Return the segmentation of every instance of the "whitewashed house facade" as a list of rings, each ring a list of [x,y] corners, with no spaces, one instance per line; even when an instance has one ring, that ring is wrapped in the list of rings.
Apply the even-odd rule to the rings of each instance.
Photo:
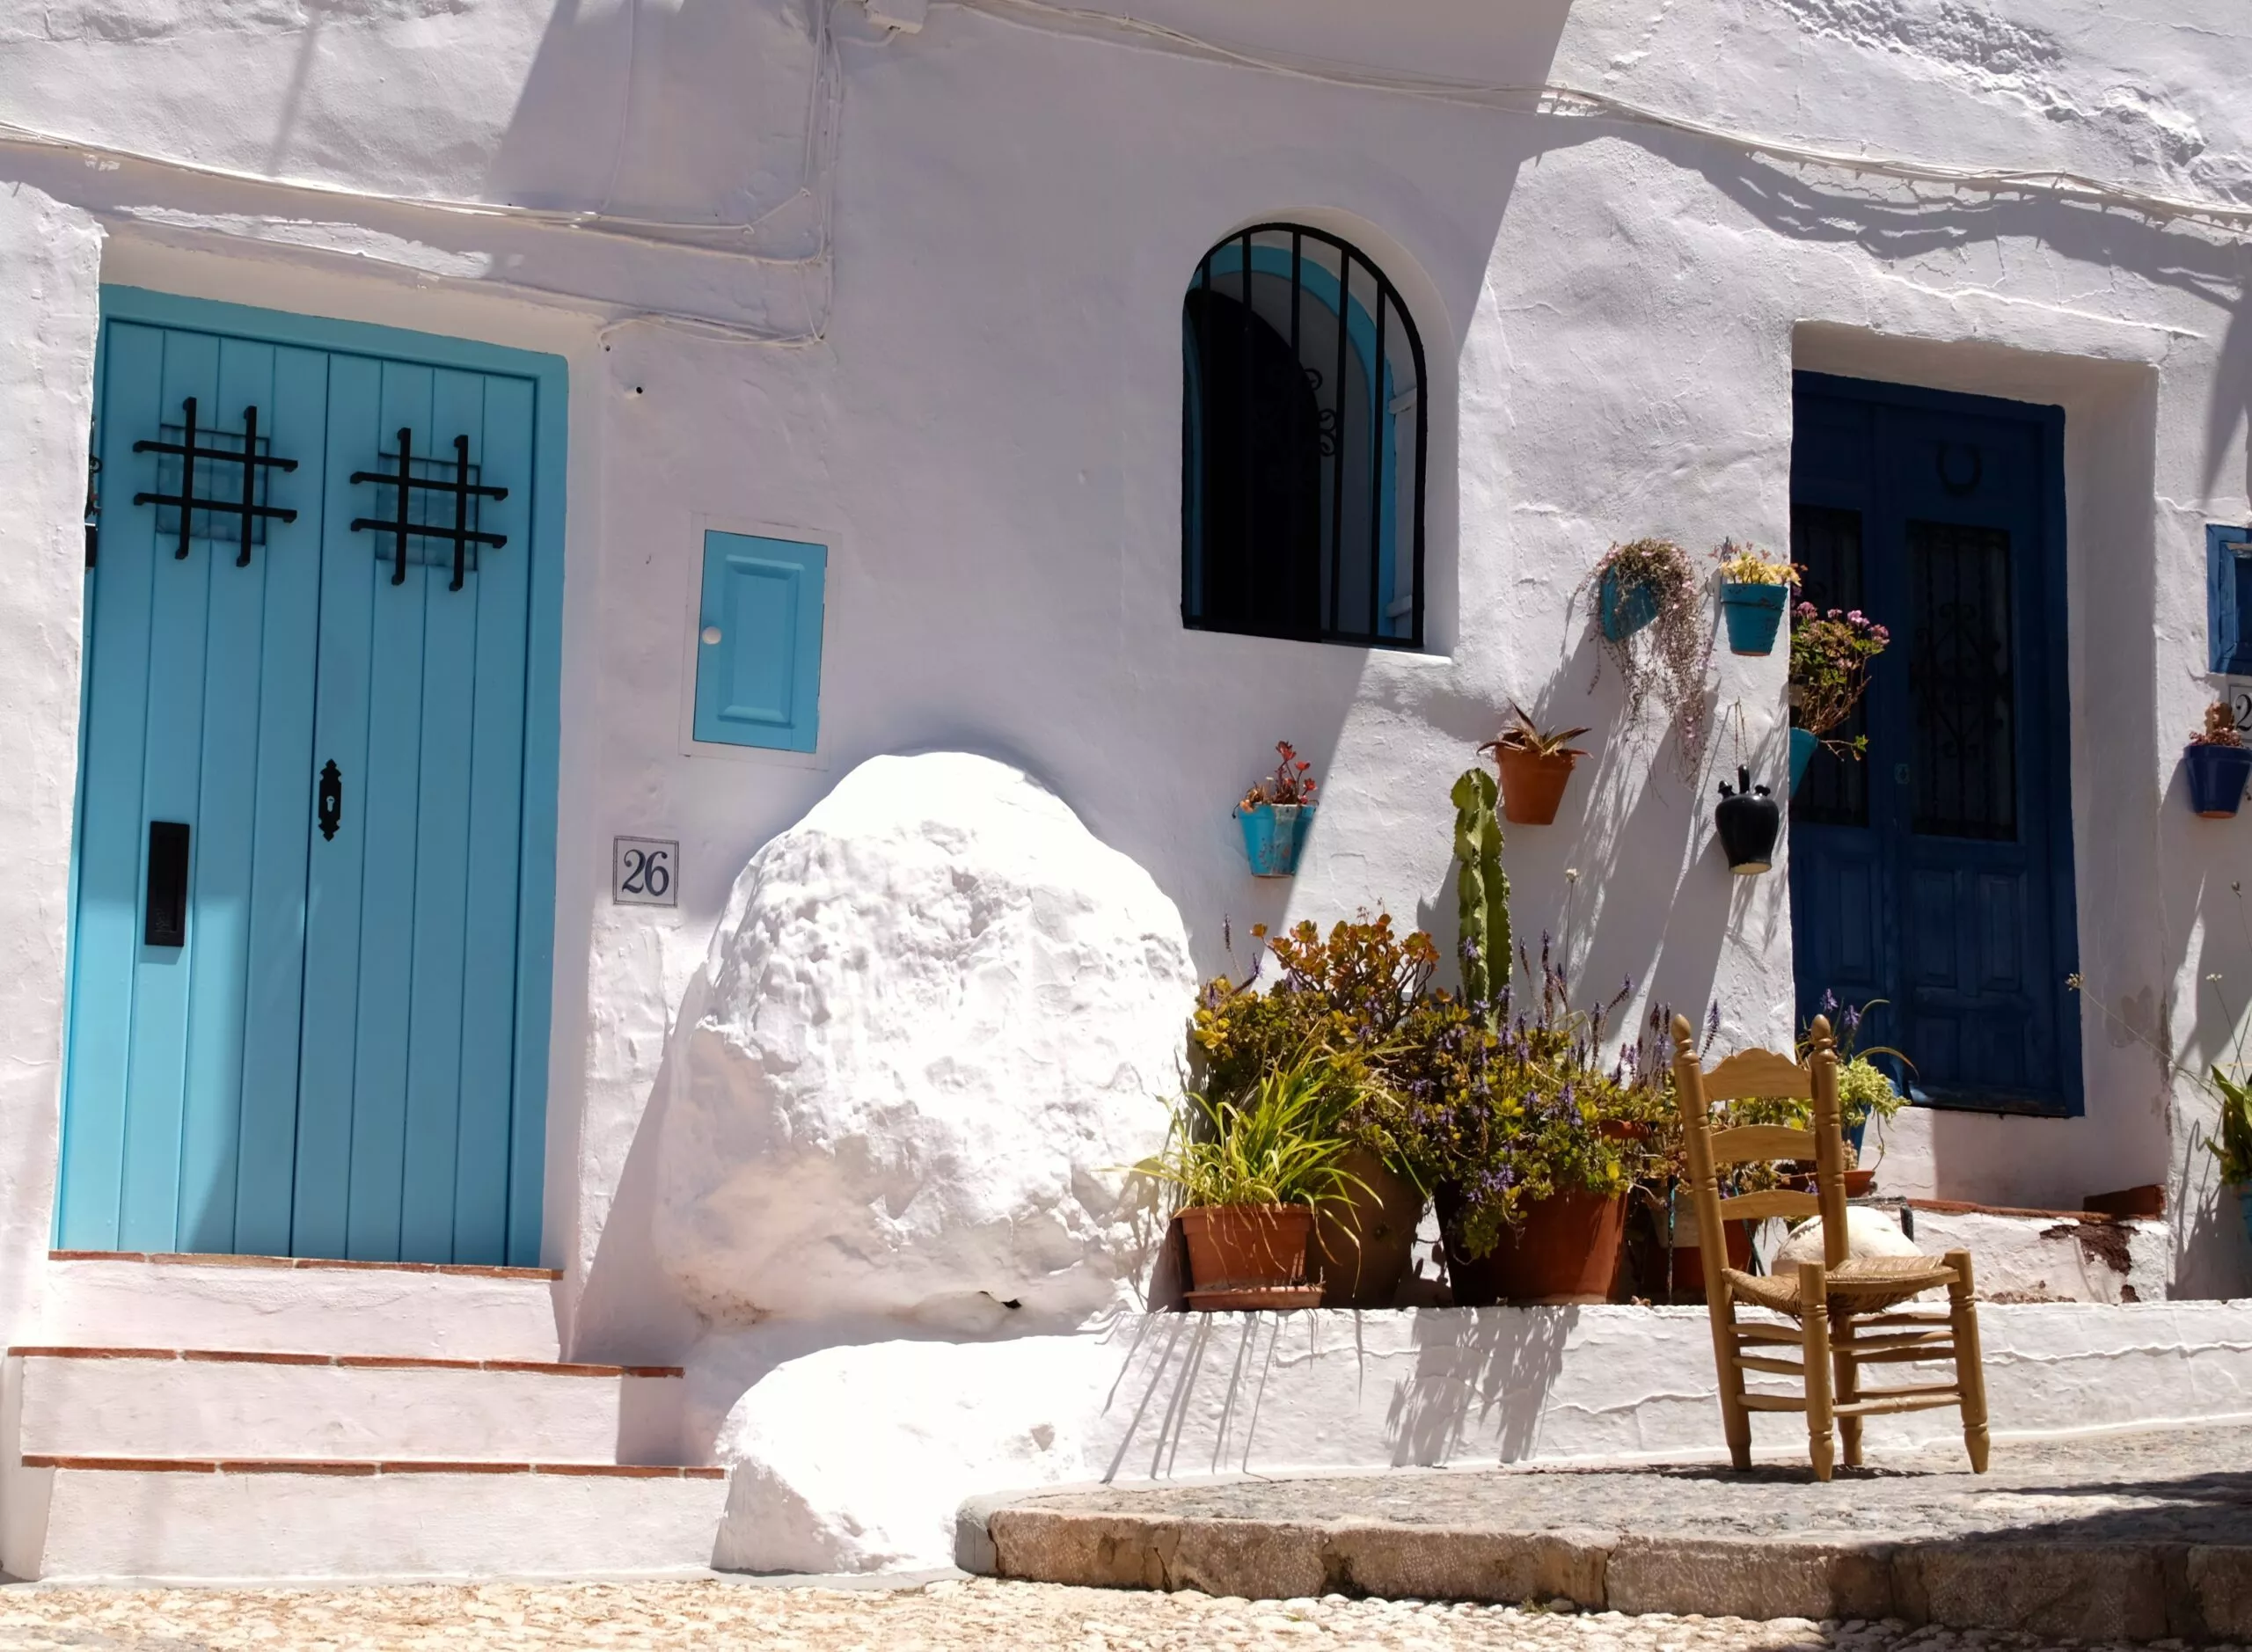
[[[0,15],[0,1328],[9,1341],[0,1565],[28,1575],[911,1566],[943,1560],[961,1495],[1042,1480],[1700,1446],[1718,1436],[1677,1378],[1702,1331],[1662,1312],[1143,1318],[1147,1239],[1115,1209],[1116,1168],[1160,1130],[1190,989],[1253,925],[1378,908],[1451,935],[1448,786],[1513,699],[1597,732],[1561,819],[1509,842],[1520,932],[1569,926],[1584,978],[1721,1012],[1729,1041],[1780,1042],[1814,990],[1893,1000],[1930,1090],[1888,1144],[1888,1189],[2038,1210],[2150,1182],[2168,1203],[2133,1307],[1996,1307],[1996,1426],[2060,1427],[2243,1409],[2245,1232],[2201,1144],[2209,1111],[2168,1064],[2228,1059],[2252,967],[2242,832],[2185,807],[2179,748],[2219,691],[2249,499],[2252,23],[2219,1],[1577,3],[794,0],[53,0]],[[1871,706],[1898,740],[1820,793],[1771,875],[1731,879],[1712,837],[1715,783],[1740,760],[1780,786],[1785,661],[1715,654],[1710,749],[1693,776],[1595,668],[1584,581],[1606,545],[1645,534],[1790,546],[1910,640]],[[1282,736],[1318,764],[1324,805],[1295,881],[1250,880],[1226,809]]]

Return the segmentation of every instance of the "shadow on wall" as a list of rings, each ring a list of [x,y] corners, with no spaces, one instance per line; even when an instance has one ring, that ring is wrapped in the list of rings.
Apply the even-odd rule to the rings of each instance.
[[[1675,764],[1678,735],[1655,710],[1638,724],[1625,723],[1619,675],[1590,631],[1583,597],[1572,607],[1567,648],[1529,710],[1544,728],[1594,724],[1583,741],[1591,754],[1576,769],[1555,821],[1547,827],[1504,826],[1520,991],[1546,950],[1567,976],[1575,1007],[1586,1011],[1611,1003],[1625,986],[1647,1012],[1661,1005],[1700,1020],[1714,998],[1724,944],[1753,907],[1758,882],[1729,877],[1712,824],[1707,781],[1737,759],[1734,735],[1715,735],[1695,782],[1683,777]],[[1492,766],[1474,748],[1493,736],[1500,720],[1477,701],[1463,697],[1430,707],[1440,728],[1460,738],[1470,765]],[[1457,874],[1451,859],[1441,885],[1417,903],[1416,919],[1449,954],[1457,932]],[[1756,777],[1780,771],[1781,737],[1771,729],[1743,747]],[[1634,1034],[1611,1016],[1613,1042]],[[1754,1042],[1774,1034],[1756,1023],[1745,1030]],[[1775,939],[1767,934],[1747,943],[1763,950]],[[1771,900],[1770,917],[1785,910]]]
[[[1324,1314],[1298,1327],[1286,1315],[1143,1315],[1102,1410],[1118,1434],[1106,1458],[1086,1465],[1104,1480],[1166,1480],[1306,1464],[1306,1444],[1322,1433],[1324,1419],[1300,1410],[1310,1388],[1299,1375],[1283,1381],[1277,1372],[1322,1359],[1350,1358],[1360,1376],[1351,1393],[1373,1383],[1394,1382],[1383,1424],[1395,1466],[1437,1465],[1469,1452],[1510,1461],[1531,1455],[1578,1314],[1568,1310],[1421,1312],[1412,1316],[1412,1370],[1399,1378],[1399,1349],[1362,1346],[1370,1322],[1356,1312]],[[1350,1338],[1350,1345],[1321,1348],[1319,1340],[1329,1332]],[[1270,1395],[1294,1402],[1281,1412],[1269,1404]],[[1384,1314],[1375,1320],[1389,1330],[1397,1315]],[[1333,1418],[1342,1436],[1352,1419]]]
[[[558,0],[486,179],[486,199],[536,208],[600,210],[690,227],[736,228],[793,200],[803,186],[809,95],[817,97],[815,43],[802,4],[698,0],[653,5],[640,0]],[[803,257],[813,245],[776,246],[771,224],[760,248]],[[787,155],[797,165],[771,164]]]

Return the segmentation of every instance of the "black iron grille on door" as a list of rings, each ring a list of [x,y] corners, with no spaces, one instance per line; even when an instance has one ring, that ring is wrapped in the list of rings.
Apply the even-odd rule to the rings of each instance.
[[[1395,287],[1364,253],[1335,236],[1304,226],[1270,223],[1239,232],[1205,254],[1184,301],[1183,622],[1191,628],[1338,643],[1419,648],[1423,645],[1425,364],[1421,340]]]

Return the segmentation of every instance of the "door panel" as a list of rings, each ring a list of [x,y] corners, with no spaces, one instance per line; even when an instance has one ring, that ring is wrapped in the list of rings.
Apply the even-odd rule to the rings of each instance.
[[[465,932],[459,999],[464,1029],[459,1068],[460,1117],[452,1191],[456,1249],[462,1254],[501,1254],[507,1241],[508,1200],[519,991],[545,992],[546,981],[523,976],[518,957],[516,914],[523,873],[520,837],[512,825],[522,813],[530,580],[530,489],[524,486],[484,505],[483,525],[509,544],[482,557],[475,577],[474,667],[460,715],[469,735]],[[473,434],[486,471],[495,479],[532,477],[535,416],[530,384],[496,376],[485,382],[482,432]]]
[[[242,1119],[274,1112],[269,1069],[245,1062],[252,1039],[295,1066],[296,928],[302,895],[302,736],[291,738],[306,701],[271,701],[260,691],[270,662],[310,661],[318,519],[260,523],[247,566],[238,566],[238,520],[197,511],[181,558],[177,508],[133,503],[135,495],[179,490],[182,460],[134,449],[138,441],[178,440],[186,397],[197,398],[200,442],[223,446],[254,404],[264,431],[318,429],[325,414],[325,360],[315,353],[121,324],[106,339],[99,442],[111,504],[88,594],[90,624],[77,903],[73,931],[74,1006],[58,1229],[73,1243],[98,1248],[231,1247],[245,1190],[256,1201],[270,1182],[266,1163],[246,1181],[239,1150]],[[189,828],[189,917],[182,947],[149,947],[142,932],[149,821]],[[194,470],[197,496],[240,499],[240,468],[207,460]],[[302,476],[267,471],[256,496],[282,508],[306,498]]]
[[[2065,1112],[2080,1106],[2076,1009],[2064,979],[2075,968],[2062,597],[2061,413],[2000,402],[1800,375],[1794,459],[1794,557],[1807,566],[1808,596],[1821,607],[1858,607],[1892,632],[1892,644],[1873,669],[1854,734],[1867,737],[1866,760],[1819,754],[1792,806],[1794,927],[1801,1016],[1815,1013],[1827,992],[1852,1004],[1883,998],[1862,1038],[1902,1048],[1914,1064],[1911,1090],[1920,1101]],[[1873,969],[1861,970],[1833,892],[1847,866],[1872,879],[1881,921]]]
[[[303,1018],[294,1207],[294,1246],[305,1255],[350,1256],[347,1233],[352,1153],[354,1075],[358,1057],[362,863],[367,842],[368,742],[374,558],[368,538],[342,527],[363,514],[369,491],[349,479],[369,464],[381,435],[381,363],[368,358],[340,355],[332,360],[325,463],[318,695],[315,711],[314,777],[335,764],[341,797],[333,833],[324,826],[311,837],[303,979]]]
[[[88,596],[87,688],[72,947],[72,1006],[56,1243],[68,1246],[501,1263],[509,1247],[517,1039],[533,1034],[518,983],[537,400],[533,380],[115,319],[106,326],[97,435],[108,506]],[[296,520],[260,519],[245,558],[238,514],[194,511],[182,559],[177,508],[131,501],[181,487],[179,459],[132,450],[181,424],[192,396],[201,443],[223,448],[255,404],[262,451],[295,459],[294,471],[261,471],[256,501],[296,510]],[[466,437],[474,476],[509,492],[465,506],[469,528],[507,536],[465,555],[457,589],[450,544],[456,494],[439,486],[412,489],[410,553],[400,574],[394,537],[351,524],[397,514],[398,487],[353,477],[395,471],[400,428],[415,432],[414,476],[437,485],[457,476],[452,438]],[[150,822],[185,825],[191,846],[184,946],[150,946],[143,925]],[[238,501],[243,466],[223,458],[194,466],[196,496]],[[538,1188],[513,1190],[536,1236]],[[332,763],[340,802],[332,816],[318,802]]]

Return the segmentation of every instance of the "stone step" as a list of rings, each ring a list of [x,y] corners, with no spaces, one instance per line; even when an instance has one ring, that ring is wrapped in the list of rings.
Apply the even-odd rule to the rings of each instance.
[[[724,1469],[520,1463],[149,1459],[38,1455],[10,1458],[0,1495],[0,1567],[18,1578],[83,1581],[288,1582],[434,1577],[650,1575],[707,1569],[728,1491]]]
[[[307,1261],[303,1259],[59,1251],[50,1253],[40,1331],[23,1339],[46,1346],[197,1349],[283,1352],[312,1349],[337,1355],[552,1362],[561,1357],[555,1297],[559,1273],[545,1269]]]
[[[65,1457],[484,1461],[669,1465],[680,1463],[683,1383],[678,1369],[230,1350],[24,1347],[11,1349],[6,1379],[18,1407],[21,1452]]]

